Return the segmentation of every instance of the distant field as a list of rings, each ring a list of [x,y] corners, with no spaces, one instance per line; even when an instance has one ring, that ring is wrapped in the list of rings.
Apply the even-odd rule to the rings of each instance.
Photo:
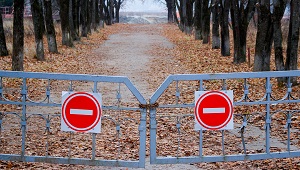
[[[162,12],[164,13],[140,12],[120,12],[120,23],[124,23],[141,24],[148,24],[163,23],[167,23],[167,13]]]

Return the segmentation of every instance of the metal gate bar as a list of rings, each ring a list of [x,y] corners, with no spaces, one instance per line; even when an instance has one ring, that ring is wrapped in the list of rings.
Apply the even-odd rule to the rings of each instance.
[[[188,163],[211,162],[236,161],[249,160],[256,160],[278,158],[283,158],[300,157],[300,150],[294,151],[290,150],[291,140],[290,142],[291,115],[298,113],[300,113],[299,108],[296,110],[281,111],[286,115],[286,127],[288,131],[287,138],[286,151],[280,152],[271,152],[270,147],[270,132],[272,111],[270,109],[270,105],[293,103],[300,103],[300,99],[292,97],[292,81],[300,77],[300,71],[295,71],[257,72],[253,73],[249,72],[241,73],[209,74],[170,75],[161,85],[151,97],[150,102],[150,106],[156,103],[160,103],[158,107],[154,107],[150,109],[150,160],[151,164],[165,164]],[[180,82],[199,81],[198,91],[202,91],[206,90],[205,83],[203,82],[218,80],[222,81],[222,85],[221,89],[212,89],[215,90],[227,90],[227,86],[226,82],[229,80],[235,80],[240,79],[244,80],[243,87],[243,96],[239,99],[233,102],[233,106],[245,106],[264,105],[266,108],[264,112],[265,126],[265,153],[247,153],[246,143],[243,135],[249,120],[244,119],[240,129],[241,137],[242,139],[243,153],[230,155],[225,153],[224,148],[224,129],[222,132],[222,140],[221,145],[222,155],[203,155],[203,133],[201,129],[199,132],[199,156],[175,156],[157,156],[157,136],[158,118],[163,117],[157,114],[157,109],[174,109],[173,115],[177,113],[175,109],[182,108],[194,108],[195,103],[180,103],[178,102],[181,95],[178,83]],[[249,87],[248,80],[251,79],[265,79],[265,94],[260,100],[251,100],[249,97]],[[284,97],[280,99],[276,99],[272,98],[272,87],[271,78],[286,78],[286,93]],[[175,104],[166,104],[158,102],[161,96],[165,93],[167,89],[171,87],[172,83],[176,84],[172,92],[174,91],[175,100]],[[249,114],[244,113],[240,114],[234,114],[234,116],[238,116],[246,118]],[[180,131],[180,122],[177,122],[176,126]],[[192,113],[185,115],[187,116],[194,117]],[[177,150],[179,149],[180,145],[179,146],[180,139],[178,139],[178,146]],[[187,94],[181,94],[186,97]]]
[[[24,72],[0,71],[0,104],[5,105],[13,105],[22,106],[22,110],[20,114],[22,132],[21,150],[20,154],[0,154],[0,160],[13,161],[36,162],[42,162],[62,164],[75,164],[90,165],[113,166],[136,167],[145,167],[146,135],[146,109],[139,108],[139,104],[146,104],[146,100],[144,98],[127,77],[117,76],[103,76],[91,75],[69,74],[42,73]],[[52,102],[50,94],[50,80],[64,80],[70,82],[70,86],[69,91],[73,91],[72,84],[73,81],[80,81],[89,82],[93,84],[92,92],[98,92],[97,84],[104,82],[124,84],[136,99],[138,103],[134,106],[103,106],[103,110],[115,110],[120,111],[125,110],[140,111],[140,116],[139,125],[137,130],[139,133],[139,156],[137,161],[133,160],[99,160],[95,159],[95,133],[92,137],[92,152],[91,159],[81,158],[71,158],[70,151],[71,151],[69,147],[69,157],[54,157],[48,155],[48,147],[45,156],[31,156],[25,154],[27,120],[29,117],[26,110],[26,106],[38,106],[61,107],[61,103],[56,103]],[[27,84],[28,79],[36,79],[49,81],[45,91],[46,99],[40,102],[33,101],[28,97]],[[3,80],[6,78],[17,78],[22,80],[20,95],[21,95],[21,101],[13,101],[5,97],[4,92],[5,89]],[[7,114],[12,114],[18,117],[18,113],[12,112],[4,112],[0,111],[1,120],[0,121],[0,130],[3,122],[2,117]],[[50,129],[50,119],[42,116],[45,121],[46,119],[46,129]],[[120,101],[120,91],[118,91],[117,97]],[[116,129],[119,133],[118,126],[120,125],[116,125]]]

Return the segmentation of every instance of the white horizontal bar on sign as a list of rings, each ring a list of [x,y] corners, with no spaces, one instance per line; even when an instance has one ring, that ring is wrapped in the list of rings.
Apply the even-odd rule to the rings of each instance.
[[[225,108],[203,108],[203,114],[220,114],[225,113]]]
[[[79,109],[70,109],[70,114],[83,115],[88,115],[86,116],[93,115],[93,110]]]

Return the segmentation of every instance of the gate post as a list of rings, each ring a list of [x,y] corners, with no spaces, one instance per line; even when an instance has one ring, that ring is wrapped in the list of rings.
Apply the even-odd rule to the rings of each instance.
[[[22,109],[21,124],[22,138],[21,155],[21,160],[24,161],[25,161],[25,148],[26,132],[26,99],[27,93],[26,82],[26,78],[23,78],[21,94],[22,96]]]
[[[156,116],[156,108],[150,108],[150,163],[153,164],[155,163],[156,159],[156,131],[157,127]]]
[[[139,167],[141,168],[145,168],[145,164],[146,150],[146,127],[147,113],[147,109],[145,108],[144,107],[141,111],[141,115],[139,129],[138,128],[140,135],[140,142],[139,159]]]

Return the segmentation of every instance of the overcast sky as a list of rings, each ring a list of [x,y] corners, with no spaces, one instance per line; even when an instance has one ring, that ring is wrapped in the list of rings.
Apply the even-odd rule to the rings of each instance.
[[[166,10],[166,9],[165,5],[154,0],[145,0],[144,4],[142,1],[143,0],[126,0],[126,4],[125,5],[120,11],[121,12],[155,12],[165,12]]]

